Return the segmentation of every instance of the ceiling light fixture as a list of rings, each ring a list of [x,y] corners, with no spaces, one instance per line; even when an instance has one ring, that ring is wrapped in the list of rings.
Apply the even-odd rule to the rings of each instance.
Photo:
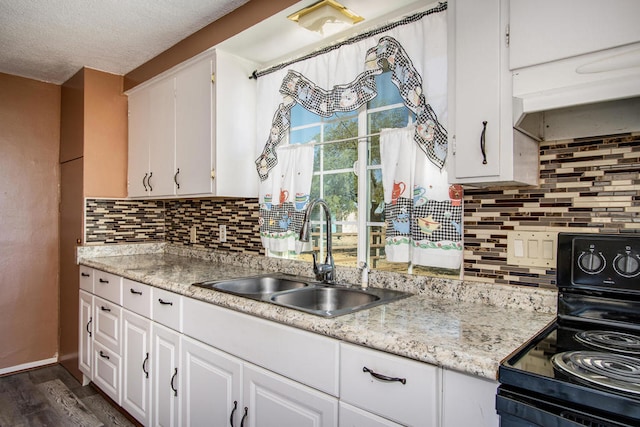
[[[334,0],[321,0],[311,5],[288,16],[288,19],[298,23],[302,27],[308,30],[319,33],[324,36],[334,34],[364,20],[364,18],[356,14],[341,4]]]

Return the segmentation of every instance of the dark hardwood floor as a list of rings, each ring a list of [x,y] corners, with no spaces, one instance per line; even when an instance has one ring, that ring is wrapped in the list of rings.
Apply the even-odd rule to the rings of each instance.
[[[65,426],[110,426],[117,427],[134,425],[91,385],[83,386],[65,369],[59,365],[45,367],[6,376],[0,378],[0,427],[25,427],[46,426],[50,427]]]

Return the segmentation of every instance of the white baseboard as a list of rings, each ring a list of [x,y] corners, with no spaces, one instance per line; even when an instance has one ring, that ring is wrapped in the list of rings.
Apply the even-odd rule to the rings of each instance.
[[[0,376],[12,373],[26,370],[43,366],[57,363],[58,361],[57,355],[51,358],[38,361],[31,362],[15,366],[0,369]]]

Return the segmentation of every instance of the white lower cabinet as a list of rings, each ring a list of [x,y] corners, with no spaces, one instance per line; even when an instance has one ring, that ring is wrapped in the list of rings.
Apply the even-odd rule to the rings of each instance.
[[[338,425],[338,399],[266,370],[246,363],[243,370],[244,382],[243,394],[244,398],[243,419],[240,426],[247,427],[278,427],[285,426],[308,427],[332,427]],[[313,365],[309,365],[309,369],[313,369]]]
[[[498,382],[445,369],[443,373],[443,408],[442,427],[474,426],[479,427],[499,427],[499,418],[495,409],[495,399],[497,391]]]
[[[93,373],[93,382],[116,403],[120,404],[120,377],[121,359],[119,355],[101,344],[95,339],[93,345],[94,346],[93,361],[94,368]]]
[[[88,284],[80,293],[79,367],[86,377],[145,426],[157,426],[314,427],[395,427],[399,426],[450,427],[469,426],[498,427],[494,405],[497,383],[382,352],[347,343],[127,280],[120,287],[121,279],[84,267],[81,272],[103,279],[103,288],[112,282],[117,285],[110,300],[91,293]],[[120,295],[124,308],[114,301]]]
[[[122,384],[122,407],[143,425],[151,425],[151,382],[150,373],[152,368],[150,359],[151,351],[151,333],[152,325],[150,320],[126,310],[123,310],[122,331],[122,373],[123,377]]]
[[[242,364],[240,360],[236,358],[183,335],[181,346],[181,357],[182,361],[181,376],[181,386],[182,427],[191,426],[195,427],[208,425],[215,426],[240,425],[241,398]]]
[[[180,362],[180,333],[154,323],[152,334],[152,400],[151,404],[152,410],[152,422],[154,426],[174,427],[179,425],[180,416],[179,394],[181,377]]]
[[[440,412],[441,369],[435,366],[346,343],[341,343],[340,368],[340,400],[403,425],[414,426],[439,426]]]
[[[401,425],[358,408],[343,402],[340,402],[339,411],[339,427],[401,427]]]
[[[79,293],[80,297],[79,306],[79,350],[78,354],[79,362],[79,368],[83,375],[83,385],[87,385],[93,376],[93,365],[92,361],[93,357],[93,295],[80,289]]]

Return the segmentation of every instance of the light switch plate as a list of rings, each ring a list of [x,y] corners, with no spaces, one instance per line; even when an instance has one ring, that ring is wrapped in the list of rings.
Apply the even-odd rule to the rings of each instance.
[[[557,232],[521,231],[507,231],[507,263],[511,265],[537,267],[552,268],[556,268]]]

